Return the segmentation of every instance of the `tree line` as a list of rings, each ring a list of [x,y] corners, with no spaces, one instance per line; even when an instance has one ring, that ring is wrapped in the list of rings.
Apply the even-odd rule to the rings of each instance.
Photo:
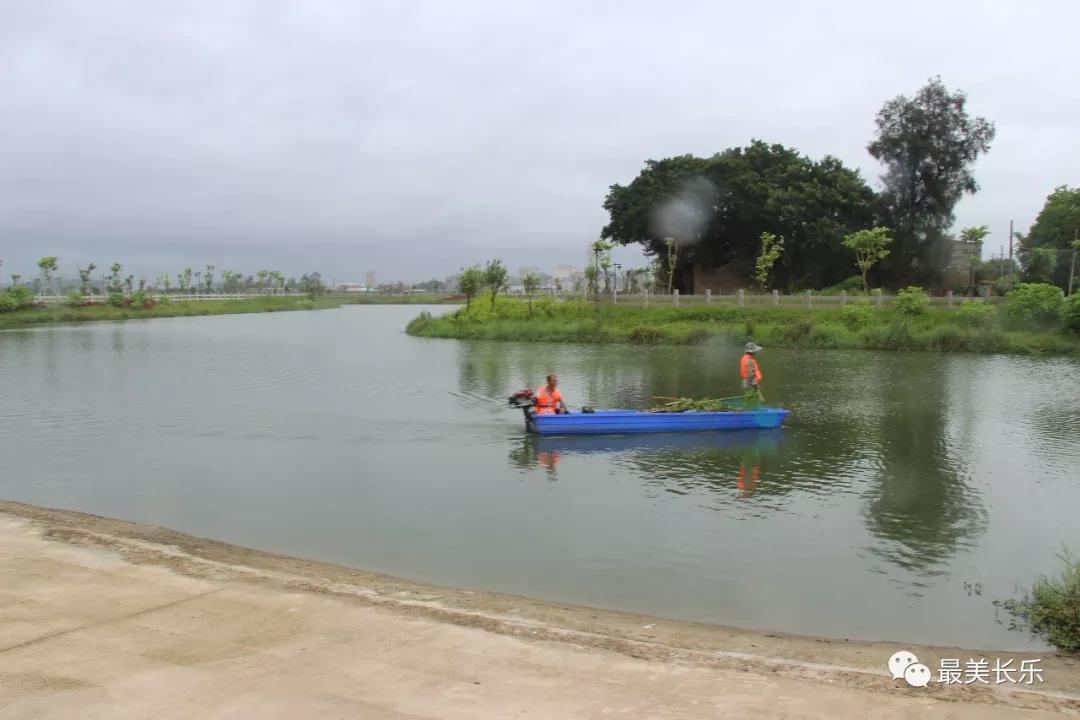
[[[99,269],[95,263],[76,267],[78,278],[78,293],[82,295],[98,295],[131,294],[135,292],[147,292],[159,294],[181,294],[212,293],[216,288],[225,293],[255,292],[260,293],[275,293],[298,292],[311,294],[325,291],[321,276],[318,272],[303,275],[299,278],[286,276],[278,270],[262,270],[246,275],[236,270],[223,270],[218,278],[215,265],[209,263],[200,271],[187,266],[175,274],[161,273],[151,280],[124,273],[123,264],[115,262],[97,279],[101,284],[95,284],[94,271]],[[63,293],[67,288],[63,279],[57,279],[60,266],[58,256],[45,256],[38,261],[39,276],[29,283],[29,288],[36,292]],[[13,287],[21,287],[23,278],[21,274],[10,274]]]
[[[692,291],[694,266],[727,267],[739,276],[760,281],[764,270],[774,286],[792,290],[829,287],[850,280],[856,267],[860,282],[897,287],[914,284],[939,287],[952,263],[957,240],[967,249],[968,290],[979,280],[990,279],[1049,281],[1066,288],[1080,231],[1080,189],[1057,188],[1026,236],[1018,234],[1021,269],[1004,261],[981,261],[981,245],[989,230],[984,226],[964,229],[958,237],[950,233],[957,201],[979,189],[972,171],[975,160],[989,150],[996,131],[992,122],[968,114],[965,93],[947,89],[940,78],[933,78],[911,98],[901,95],[887,102],[876,115],[876,136],[866,145],[869,154],[883,164],[880,191],[871,188],[857,170],[828,155],[817,161],[792,148],[757,140],[704,158],[688,155],[649,161],[630,185],[612,184],[603,204],[610,218],[600,238],[619,245],[640,244],[653,259],[653,270],[669,287]],[[867,267],[868,255],[855,262],[852,237],[863,231],[877,231],[888,247]]]

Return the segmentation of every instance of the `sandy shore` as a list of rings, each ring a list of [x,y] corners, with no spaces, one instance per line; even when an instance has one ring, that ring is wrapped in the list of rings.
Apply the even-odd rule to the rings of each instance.
[[[1080,662],[1069,658],[879,643],[838,641],[755,632],[542,602],[520,597],[428,586],[332,565],[261,552],[153,527],[0,501],[0,718],[319,718],[700,717],[781,718],[1043,718],[1080,715]],[[932,686],[918,689],[889,678],[885,660],[903,646],[933,669],[941,657],[1042,658],[1045,682],[1040,685]]]

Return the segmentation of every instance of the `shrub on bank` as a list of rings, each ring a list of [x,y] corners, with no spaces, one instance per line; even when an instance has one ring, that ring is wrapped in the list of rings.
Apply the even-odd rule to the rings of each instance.
[[[1007,294],[1004,306],[1004,312],[1014,326],[1053,327],[1060,323],[1065,304],[1062,292],[1057,286],[1047,283],[1022,283]]]
[[[1025,591],[1019,600],[995,601],[995,605],[1002,607],[1012,616],[1011,628],[1029,630],[1032,634],[1044,637],[1051,645],[1067,653],[1080,654],[1080,563],[1067,552],[1060,556],[1065,566],[1059,577],[1042,577],[1037,580],[1030,591]]]
[[[1064,314],[1065,325],[1067,329],[1074,333],[1080,334],[1080,291],[1070,296],[1065,305]]]
[[[144,291],[135,291],[127,302],[132,308],[149,310],[153,308],[158,304],[154,297]]]
[[[22,309],[28,308],[33,306],[36,299],[34,293],[29,288],[22,286],[12,286],[2,293],[0,293],[0,312],[11,312]]]
[[[902,315],[914,317],[925,314],[930,304],[930,300],[927,294],[921,287],[915,286],[909,286],[899,291],[893,303],[895,309]]]
[[[868,326],[874,320],[875,312],[868,302],[862,301],[846,307],[841,311],[841,316],[844,323],[850,330],[856,330]]]
[[[843,292],[852,293],[861,293],[863,289],[863,283],[860,275],[854,275],[832,286],[816,291],[820,295],[839,295]]]
[[[973,327],[986,327],[990,325],[994,318],[994,308],[987,303],[981,302],[963,302],[956,311],[955,316],[960,323],[966,326]]]

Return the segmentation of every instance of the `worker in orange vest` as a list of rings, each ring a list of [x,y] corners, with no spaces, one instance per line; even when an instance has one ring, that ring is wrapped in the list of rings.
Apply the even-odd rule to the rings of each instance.
[[[746,344],[745,351],[740,360],[740,373],[742,380],[744,389],[757,393],[759,399],[763,401],[763,397],[759,387],[761,381],[763,376],[758,362],[756,357],[756,353],[764,349],[751,341]]]
[[[535,414],[565,414],[567,411],[561,392],[557,389],[557,376],[553,374],[547,376],[547,384],[538,390],[535,397]]]

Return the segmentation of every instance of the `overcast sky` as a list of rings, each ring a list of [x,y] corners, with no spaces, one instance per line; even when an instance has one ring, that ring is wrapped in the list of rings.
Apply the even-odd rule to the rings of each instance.
[[[878,108],[895,94],[912,94],[933,74],[969,94],[969,110],[995,121],[998,136],[975,172],[983,190],[958,206],[958,225],[990,224],[987,256],[1006,243],[1009,218],[1026,230],[1054,185],[1080,183],[1080,85],[1077,68],[1080,1],[1015,2],[627,2],[413,2],[283,1],[0,0],[0,257],[3,273],[33,274],[38,256],[59,255],[63,275],[74,275],[75,264],[123,262],[129,271],[148,276],[207,263],[251,272],[263,267],[360,281],[371,270],[382,280],[440,278],[464,265],[499,255],[510,267],[581,262],[607,218],[600,205],[610,183],[632,181],[646,159],[686,153],[705,155],[758,138],[790,145],[816,158],[829,153],[856,167],[877,187],[879,168],[865,150]]]

